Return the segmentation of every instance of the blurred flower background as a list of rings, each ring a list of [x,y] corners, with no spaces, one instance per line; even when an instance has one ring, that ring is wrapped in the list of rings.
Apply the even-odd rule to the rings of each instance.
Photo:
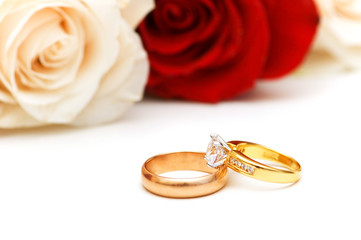
[[[361,68],[361,0],[231,0],[227,1],[195,0],[111,0],[103,1],[81,0],[3,0],[0,4],[0,127],[5,128],[33,127],[52,124],[91,125],[117,120],[136,102],[142,100],[145,89],[150,95],[166,99],[178,99],[214,103],[232,99],[253,89],[259,80],[279,80],[283,76],[295,73],[307,74],[326,73],[331,69],[336,72]]]
[[[335,69],[339,71],[360,69],[361,65],[361,0],[315,0],[320,16],[320,23],[317,36],[314,42],[313,48],[309,55],[309,62],[307,63],[306,73],[321,72],[326,72]]]

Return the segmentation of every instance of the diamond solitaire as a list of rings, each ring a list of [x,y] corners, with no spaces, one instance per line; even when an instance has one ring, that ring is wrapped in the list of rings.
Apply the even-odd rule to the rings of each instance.
[[[223,165],[227,158],[228,153],[232,150],[231,149],[225,141],[217,134],[211,134],[211,140],[208,146],[207,151],[205,156],[205,160],[206,160],[208,165],[212,167],[217,167],[221,165]]]

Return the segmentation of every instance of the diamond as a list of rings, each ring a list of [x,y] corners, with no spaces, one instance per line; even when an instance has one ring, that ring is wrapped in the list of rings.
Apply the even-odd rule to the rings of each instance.
[[[239,166],[243,169],[245,169],[246,165],[242,163],[241,162],[241,166]]]
[[[207,151],[205,156],[205,160],[206,160],[208,165],[212,167],[217,167],[223,164],[224,164],[225,161],[227,157],[229,151],[231,151],[230,147],[227,144],[219,135],[215,134],[211,134],[211,140],[208,146]]]
[[[248,171],[248,166],[244,164],[243,169],[244,171]]]

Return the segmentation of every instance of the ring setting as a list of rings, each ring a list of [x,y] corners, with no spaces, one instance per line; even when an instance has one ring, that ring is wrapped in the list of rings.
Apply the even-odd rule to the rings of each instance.
[[[210,167],[214,167],[214,168],[224,164],[227,159],[228,154],[232,151],[232,150],[224,140],[217,134],[211,134],[211,140],[209,144],[206,152],[205,159]]]
[[[247,164],[238,160],[237,159],[237,158],[232,156],[232,150],[230,147],[220,135],[214,133],[210,135],[211,139],[206,152],[205,159],[207,162],[208,166],[213,167],[218,167],[228,162],[235,168],[247,174],[253,174],[255,170],[255,168],[249,164]]]

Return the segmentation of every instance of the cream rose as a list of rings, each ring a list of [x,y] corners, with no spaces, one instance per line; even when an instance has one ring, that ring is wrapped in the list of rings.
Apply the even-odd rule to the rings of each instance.
[[[361,68],[361,0],[316,0],[321,17],[321,23],[318,35],[314,47],[314,52],[319,56],[324,56],[324,60],[328,55],[341,63],[344,68]]]
[[[152,0],[142,0],[137,9],[132,1],[120,0],[11,0],[0,0],[0,127],[7,128],[13,128],[55,124],[89,125],[111,121],[118,118],[135,102],[141,100],[149,69],[149,64],[140,40],[134,29],[136,25],[152,7]]]

